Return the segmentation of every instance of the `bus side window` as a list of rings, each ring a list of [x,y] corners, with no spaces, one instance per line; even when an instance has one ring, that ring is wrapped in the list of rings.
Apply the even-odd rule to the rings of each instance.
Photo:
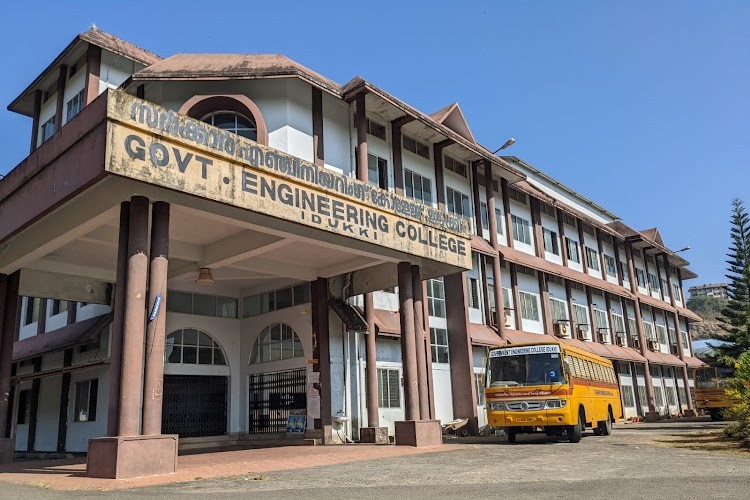
[[[616,385],[618,384],[617,377],[617,376],[613,368],[611,367],[610,366],[609,370],[611,382]]]
[[[578,378],[582,378],[582,372],[579,358],[574,356],[573,358],[574,376]]]

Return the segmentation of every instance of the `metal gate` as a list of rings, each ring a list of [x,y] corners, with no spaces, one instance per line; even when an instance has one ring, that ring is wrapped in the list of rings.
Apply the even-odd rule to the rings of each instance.
[[[227,434],[227,377],[217,376],[164,375],[162,426],[162,434],[177,434],[181,437],[190,437],[213,436]]]
[[[248,433],[253,434],[272,434],[285,433],[290,410],[306,410],[306,369],[302,369],[249,375],[249,417]]]

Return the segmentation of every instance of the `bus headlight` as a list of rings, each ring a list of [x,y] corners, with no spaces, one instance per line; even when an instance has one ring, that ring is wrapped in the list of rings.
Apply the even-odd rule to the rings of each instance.
[[[507,411],[507,407],[505,403],[501,402],[491,402],[490,405],[490,410],[497,411]]]
[[[560,400],[556,399],[554,400],[547,400],[545,404],[545,409],[557,409],[565,407],[567,403],[567,400]]]

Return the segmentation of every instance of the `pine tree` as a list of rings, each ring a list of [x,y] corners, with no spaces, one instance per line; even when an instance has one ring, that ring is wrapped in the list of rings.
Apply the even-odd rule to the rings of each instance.
[[[729,298],[727,306],[722,309],[720,320],[723,328],[729,335],[711,335],[715,339],[723,342],[715,347],[717,358],[722,364],[733,365],[742,353],[750,350],[750,220],[743,203],[740,199],[732,199],[732,206],[731,229],[730,233],[731,239],[727,262],[728,266],[726,276],[729,280],[728,294]]]

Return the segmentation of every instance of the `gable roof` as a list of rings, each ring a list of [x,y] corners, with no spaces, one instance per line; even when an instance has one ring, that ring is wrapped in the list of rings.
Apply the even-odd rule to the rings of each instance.
[[[297,77],[338,96],[342,93],[339,84],[281,54],[217,54],[179,53],[161,60],[135,73],[132,78],[133,82],[161,80],[216,80]]]
[[[638,231],[648,239],[657,243],[662,246],[665,246],[662,238],[657,228],[653,228],[645,230]]]
[[[456,102],[442,108],[436,112],[429,115],[435,121],[446,126],[466,139],[472,142],[476,142],[463,113],[458,103]]]

